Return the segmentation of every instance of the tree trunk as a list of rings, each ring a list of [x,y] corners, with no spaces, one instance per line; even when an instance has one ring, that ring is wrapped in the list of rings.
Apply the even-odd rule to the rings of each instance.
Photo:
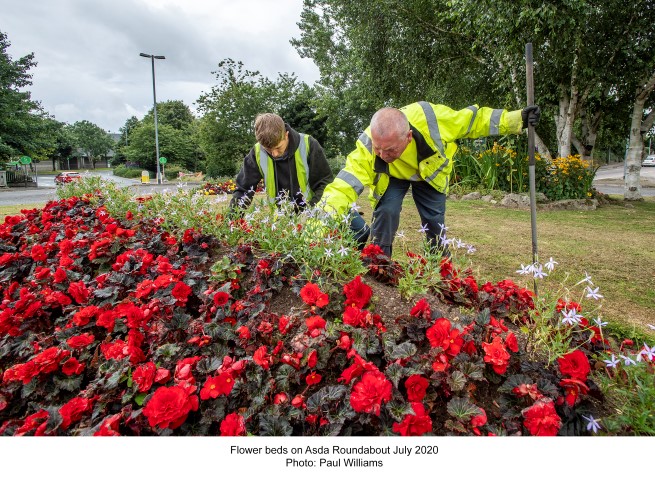
[[[573,135],[573,127],[578,107],[579,94],[578,77],[579,50],[578,39],[576,41],[576,48],[573,54],[573,60],[571,70],[571,76],[569,85],[560,84],[559,112],[555,119],[559,157],[568,157],[571,153],[571,147]]]
[[[644,147],[644,134],[648,132],[652,127],[655,114],[652,109],[644,120],[644,107],[649,96],[655,87],[655,73],[654,71],[649,80],[637,89],[636,95],[631,118],[631,125],[629,142],[629,146],[625,161],[625,171],[624,200],[642,200],[640,184],[640,175],[641,163]]]
[[[556,127],[558,150],[558,156],[563,158],[570,155],[573,136],[573,126],[575,118],[575,109],[577,92],[573,91],[570,98],[563,84],[561,87],[561,93],[559,101],[559,112],[555,119],[556,123]]]
[[[574,133],[572,139],[572,143],[580,155],[582,160],[593,161],[592,154],[597,137],[602,112],[601,109],[596,110],[591,116],[586,108],[580,108],[580,112],[579,117],[581,121],[581,135],[579,139]]]

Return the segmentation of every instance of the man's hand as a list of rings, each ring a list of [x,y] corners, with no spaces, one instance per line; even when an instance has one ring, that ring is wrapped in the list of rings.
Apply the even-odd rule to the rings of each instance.
[[[535,127],[539,123],[540,117],[541,111],[540,113],[540,108],[536,105],[532,105],[527,107],[522,110],[522,117],[523,123],[522,128],[524,129],[528,127],[528,125]]]

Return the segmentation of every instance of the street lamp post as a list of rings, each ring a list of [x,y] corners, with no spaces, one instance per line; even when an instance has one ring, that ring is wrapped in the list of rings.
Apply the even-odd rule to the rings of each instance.
[[[157,109],[156,104],[155,72],[154,59],[165,59],[165,56],[140,53],[140,56],[150,58],[152,63],[152,73],[153,89],[154,111],[155,140],[156,146],[156,157],[157,179],[157,184],[161,184],[162,182],[159,163],[159,158],[158,129]]]

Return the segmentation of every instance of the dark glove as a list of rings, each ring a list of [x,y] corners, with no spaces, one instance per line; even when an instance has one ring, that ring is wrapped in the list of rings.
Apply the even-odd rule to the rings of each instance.
[[[532,105],[527,107],[522,110],[522,117],[523,123],[522,128],[524,129],[528,127],[528,125],[535,127],[539,122],[541,112],[539,107],[535,105]]]

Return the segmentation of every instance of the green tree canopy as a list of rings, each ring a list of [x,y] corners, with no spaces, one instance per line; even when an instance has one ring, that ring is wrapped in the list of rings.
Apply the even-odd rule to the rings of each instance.
[[[167,124],[158,125],[158,133],[160,156],[166,157],[170,164],[182,165],[191,170],[195,167],[198,149],[193,137],[187,130],[178,130]],[[128,160],[150,171],[156,171],[156,156],[154,122],[143,122],[130,133],[130,143],[124,150]]]
[[[168,125],[178,130],[183,130],[190,127],[194,123],[195,118],[189,107],[180,100],[169,100],[171,101],[159,102],[157,104],[158,125]],[[154,109],[151,109],[141,121],[143,123],[154,123]]]
[[[206,156],[206,171],[211,176],[229,176],[235,174],[245,156],[255,142],[254,133],[254,120],[257,114],[265,112],[272,112],[280,115],[294,128],[311,135],[321,141],[325,141],[326,131],[323,117],[317,112],[314,89],[299,81],[294,75],[282,74],[274,81],[264,77],[257,71],[247,70],[242,62],[227,58],[218,64],[219,70],[215,72],[218,82],[209,92],[202,94],[198,101],[199,110],[203,115],[200,121],[198,135],[200,145]]]
[[[94,169],[96,163],[100,156],[104,156],[108,154],[111,149],[115,146],[115,142],[109,134],[101,128],[90,121],[84,120],[73,123],[72,127],[72,132],[75,139],[76,146],[82,150],[91,161]]]
[[[37,160],[46,158],[49,152],[54,149],[54,133],[52,125],[38,103],[32,100],[30,92],[23,90],[31,84],[31,75],[28,71],[36,65],[33,52],[13,61],[7,50],[11,44],[4,33],[0,31],[0,161],[7,161],[13,156],[28,155]]]

